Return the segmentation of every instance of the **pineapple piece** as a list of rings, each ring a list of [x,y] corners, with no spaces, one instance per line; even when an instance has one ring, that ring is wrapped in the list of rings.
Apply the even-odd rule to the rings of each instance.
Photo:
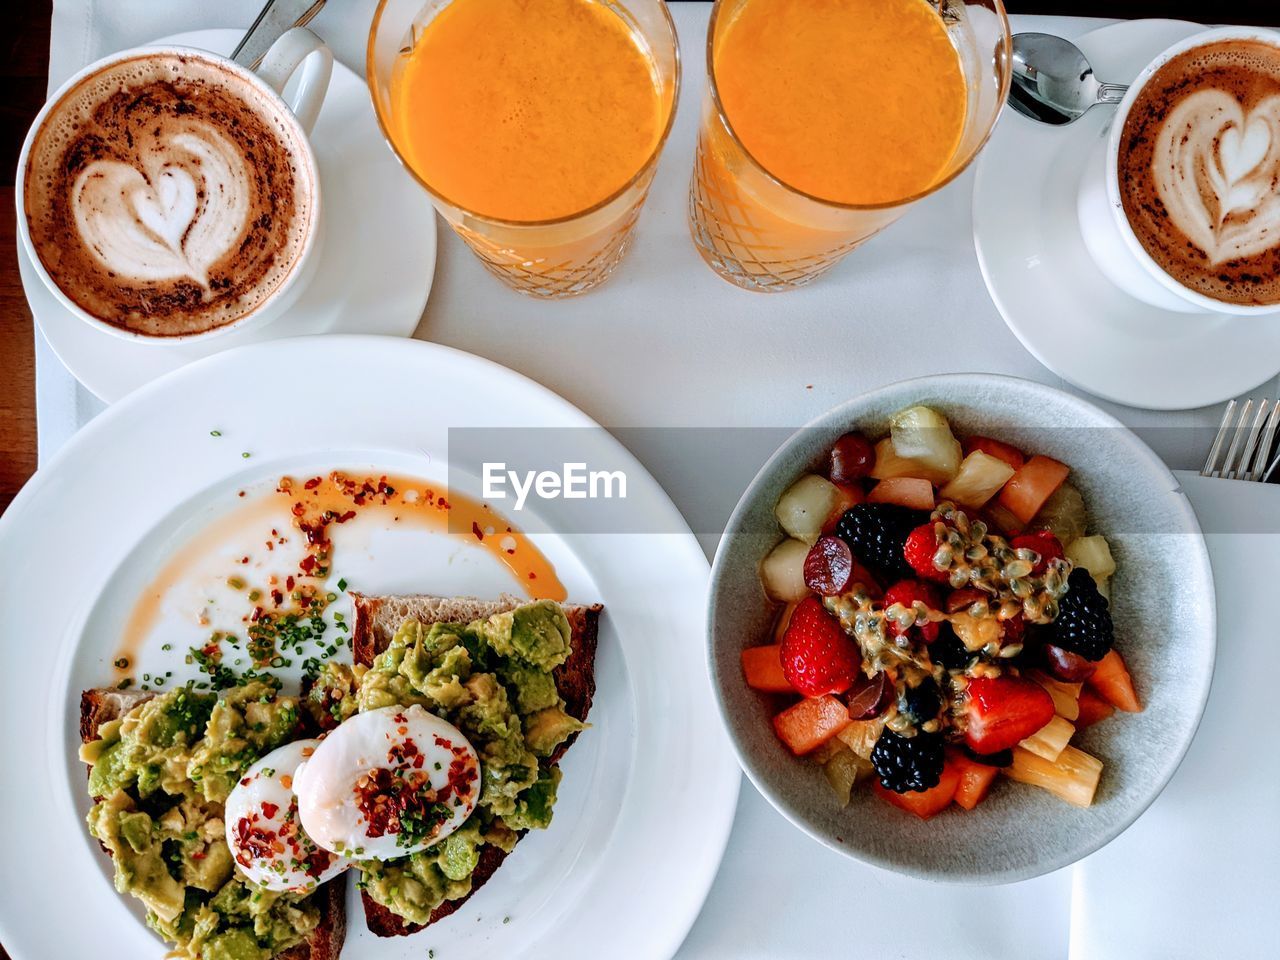
[[[1055,716],[1047,724],[1034,734],[1020,743],[1020,747],[1050,761],[1056,761],[1075,733],[1075,727],[1071,722],[1060,716]]]
[[[1079,698],[1083,683],[1069,683],[1057,680],[1040,671],[1029,671],[1027,676],[1047,691],[1054,702],[1056,715],[1066,720],[1073,721],[1079,718]]]
[[[832,738],[813,750],[809,755],[818,765],[824,765],[839,754],[850,751],[848,747],[836,737]]]
[[[880,717],[875,719],[860,721],[853,721],[836,735],[855,754],[869,761],[872,750],[884,727],[884,718]]]
[[[998,458],[979,450],[975,450],[962,460],[957,475],[939,491],[941,499],[953,501],[963,507],[980,508],[998,492],[1015,472],[1009,464]]]
[[[890,435],[896,454],[900,457],[916,461],[936,471],[944,479],[933,482],[941,483],[955,476],[959,471],[962,454],[961,445],[953,434],[946,418],[929,407],[917,405],[898,412],[890,418]]]
[[[882,480],[904,477],[927,480],[932,484],[944,484],[951,478],[924,461],[900,457],[896,452],[891,438],[885,437],[875,445],[875,460],[870,475],[873,479]]]
[[[775,507],[775,515],[784,530],[791,536],[811,546],[820,536],[824,524],[833,511],[842,495],[838,488],[828,480],[815,474],[811,474],[803,477],[791,486],[779,499]]]
[[[1064,552],[1067,559],[1075,566],[1085,568],[1096,582],[1100,583],[1110,577],[1115,571],[1116,565],[1105,537],[1097,535],[1078,538],[1067,545]]]
[[[1029,529],[1035,530],[1046,529],[1052,532],[1063,545],[1068,544],[1083,536],[1086,525],[1086,510],[1083,498],[1078,489],[1068,482],[1064,482],[1049,497],[1029,524]]]
[[[1011,779],[1043,788],[1069,803],[1079,807],[1088,807],[1092,804],[1103,766],[1100,760],[1074,747],[1066,746],[1054,762],[1021,747],[1013,749],[1013,765],[1004,771]]]
[[[1110,606],[1111,602],[1111,592],[1110,585],[1112,581],[1108,578],[1096,582],[1097,589]]]
[[[837,738],[832,741],[843,748],[823,763],[823,773],[837,796],[842,807],[847,806],[850,801],[853,788],[858,781],[870,775],[873,771],[870,761],[858,756],[842,744]]]
[[[771,599],[784,602],[797,601],[808,595],[810,591],[805,582],[804,573],[804,563],[809,551],[809,546],[800,540],[787,539],[775,547],[762,561],[760,575],[766,592]]]
[[[798,602],[793,600],[788,602],[780,610],[775,621],[774,630],[774,642],[780,644],[789,625],[790,621]]]

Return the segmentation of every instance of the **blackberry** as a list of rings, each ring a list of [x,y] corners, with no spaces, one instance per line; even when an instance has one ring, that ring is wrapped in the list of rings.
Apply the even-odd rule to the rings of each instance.
[[[909,739],[885,728],[872,748],[871,761],[883,787],[897,793],[912,791],[922,792],[936,786],[940,780],[944,762],[944,741],[940,734],[919,733]]]
[[[965,745],[964,752],[972,759],[979,763],[989,766],[1004,768],[1011,766],[1013,762],[1013,753],[1011,749],[986,754],[980,753]]]
[[[1084,568],[1074,568],[1068,579],[1068,591],[1059,602],[1059,612],[1051,627],[1051,642],[1058,647],[1075,653],[1091,661],[1101,660],[1112,648],[1114,640],[1114,628],[1107,601],[1099,592],[1091,575]]]
[[[967,668],[973,656],[959,639],[948,621],[943,621],[939,624],[940,630],[937,639],[929,645],[928,650],[932,661],[950,670],[962,670]]]
[[[894,504],[862,503],[845,512],[837,524],[836,535],[847,543],[855,557],[862,563],[889,581],[904,579],[915,579],[916,575],[904,556],[904,545],[912,530],[929,520],[930,512],[915,510]]]
[[[937,682],[930,676],[914,687],[909,687],[903,692],[899,705],[899,713],[904,715],[918,727],[930,720],[936,719],[941,709],[941,702]]]

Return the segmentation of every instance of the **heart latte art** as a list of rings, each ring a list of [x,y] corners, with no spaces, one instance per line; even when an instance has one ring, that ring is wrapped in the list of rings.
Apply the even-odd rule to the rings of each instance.
[[[1247,113],[1233,94],[1218,90],[1198,90],[1175,107],[1161,127],[1154,150],[1152,177],[1172,224],[1200,249],[1212,264],[1256,256],[1280,243],[1280,101],[1280,96],[1268,97]]]
[[[118,160],[98,160],[87,165],[74,182],[70,204],[81,240],[115,276],[134,283],[189,279],[208,290],[210,269],[234,247],[248,226],[251,174],[240,151],[212,126],[198,122],[169,135],[165,142],[141,153],[142,169]]]
[[[1118,173],[1124,211],[1140,243],[1161,268],[1181,284],[1220,301],[1247,304],[1280,304],[1280,46],[1253,40],[1223,40],[1189,50],[1165,63],[1147,82],[1135,100],[1123,128],[1118,159]]]
[[[24,182],[24,203],[31,237],[43,264],[63,292],[86,311],[110,323],[155,337],[199,333],[230,323],[259,308],[290,275],[312,230],[314,184],[306,182],[308,168],[297,160],[300,148],[293,123],[248,81],[217,63],[194,55],[156,53],[114,63],[74,87],[53,109],[33,142]]]

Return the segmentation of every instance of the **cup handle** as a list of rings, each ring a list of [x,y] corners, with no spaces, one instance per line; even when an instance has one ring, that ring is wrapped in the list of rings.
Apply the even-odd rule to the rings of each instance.
[[[294,95],[286,102],[305,131],[310,132],[318,116],[331,77],[333,57],[329,48],[314,32],[302,27],[293,27],[279,37],[266,53],[257,71],[260,78],[283,96],[286,85],[295,73],[301,72]]]

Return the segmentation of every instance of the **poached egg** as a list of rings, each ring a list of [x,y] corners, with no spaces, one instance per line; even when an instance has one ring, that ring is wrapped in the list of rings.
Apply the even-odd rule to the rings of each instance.
[[[357,714],[329,733],[294,775],[293,785],[302,826],[320,847],[339,855],[365,859],[393,860],[427,848],[459,829],[474,810],[480,791],[480,764],[474,747],[457,728],[418,705],[392,706]]]
[[[319,846],[305,833],[300,820],[293,784],[297,769],[321,743],[316,739],[304,739],[283,745],[260,759],[249,768],[233,789],[225,805],[226,839],[237,867],[249,880],[270,890],[308,892],[347,869],[352,861]]]

